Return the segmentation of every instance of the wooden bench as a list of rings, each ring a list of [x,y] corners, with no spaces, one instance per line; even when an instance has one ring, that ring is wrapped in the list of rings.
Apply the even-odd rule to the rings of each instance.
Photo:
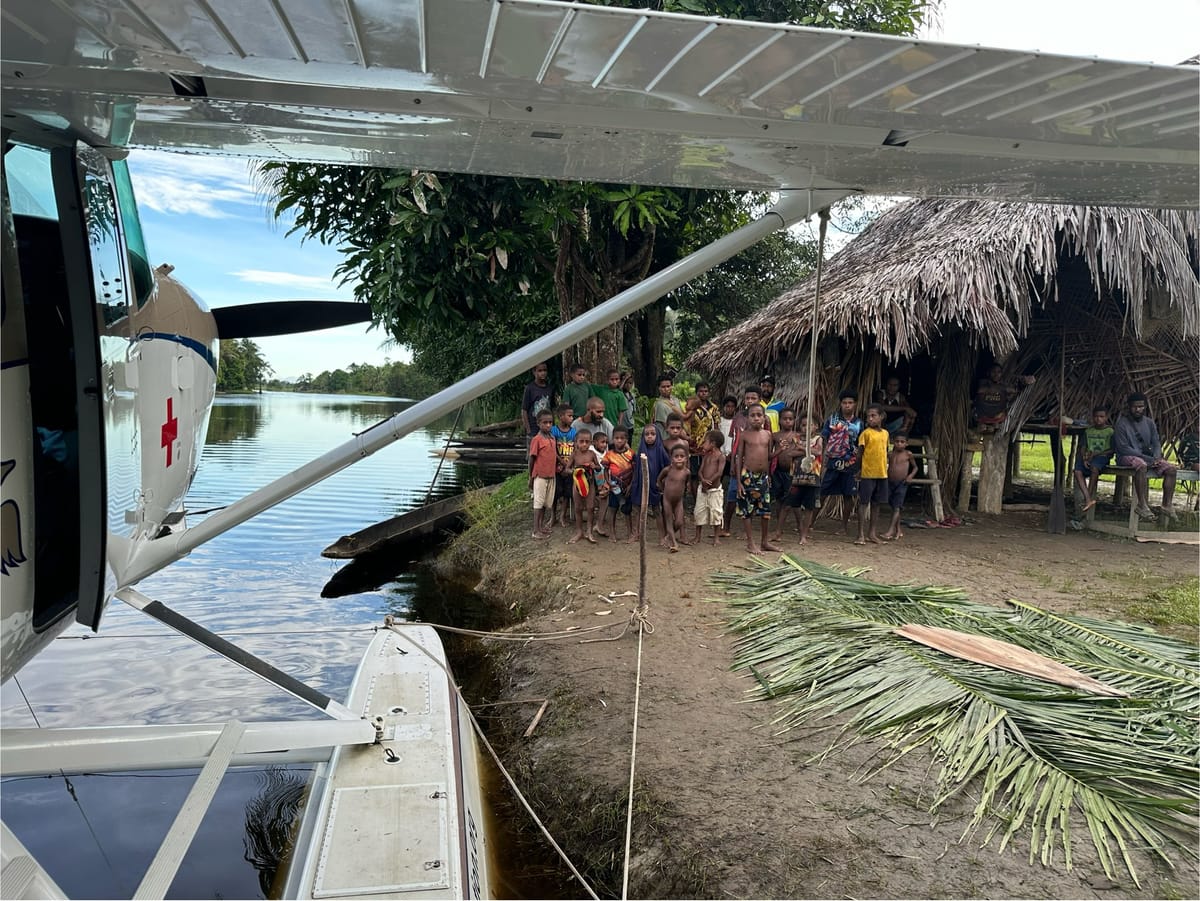
[[[1131,483],[1136,471],[1133,467],[1109,465],[1101,475],[1112,475],[1114,479],[1114,504],[1121,505],[1128,494],[1128,521],[1126,525],[1096,520],[1094,506],[1085,513],[1084,523],[1088,529],[1127,538],[1150,537],[1166,540],[1197,540],[1197,534],[1193,532],[1178,532],[1167,530],[1145,530],[1136,510],[1137,504],[1137,493]],[[1193,470],[1178,470],[1177,475],[1177,489],[1186,491],[1184,485],[1200,481],[1200,474]],[[1149,480],[1161,480],[1161,477],[1150,471]]]
[[[924,487],[928,489],[936,521],[941,522],[946,516],[941,493],[941,483],[937,466],[937,453],[931,439],[909,437],[908,446],[914,457],[924,463],[925,478],[915,478],[910,484]]]

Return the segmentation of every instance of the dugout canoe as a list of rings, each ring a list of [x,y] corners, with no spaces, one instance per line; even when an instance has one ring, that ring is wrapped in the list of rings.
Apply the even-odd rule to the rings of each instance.
[[[393,543],[406,542],[426,537],[444,531],[453,530],[460,527],[463,521],[463,502],[465,495],[460,494],[430,503],[342,537],[321,552],[322,557],[337,559],[351,559],[377,551]],[[494,491],[496,486],[489,486],[483,491]]]

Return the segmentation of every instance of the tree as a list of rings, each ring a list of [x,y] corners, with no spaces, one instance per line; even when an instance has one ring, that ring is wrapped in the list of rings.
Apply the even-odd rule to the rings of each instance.
[[[746,220],[763,196],[724,192],[442,174],[419,170],[372,169],[270,161],[260,168],[262,185],[276,197],[275,216],[294,215],[293,229],[325,243],[339,243],[346,257],[337,274],[356,282],[356,298],[370,303],[376,320],[400,343],[410,346],[423,366],[449,381],[544,332],[546,325],[568,321],[676,259]],[[661,10],[899,34],[912,34],[935,6],[936,0],[666,0],[652,5]],[[662,324],[667,302],[661,301],[569,349],[564,357],[582,361],[596,376],[628,355],[642,391],[648,391],[664,356]],[[700,296],[694,290],[676,292],[672,304],[696,300]],[[754,280],[731,271],[724,283],[729,286]],[[790,245],[774,244],[778,253]]]
[[[249,338],[220,341],[217,391],[245,391],[258,389],[273,370],[263,356],[260,348]]]

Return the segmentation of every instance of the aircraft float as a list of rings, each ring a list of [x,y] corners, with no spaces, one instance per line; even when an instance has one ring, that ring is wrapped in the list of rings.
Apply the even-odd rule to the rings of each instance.
[[[325,761],[321,791],[303,830],[288,896],[481,897],[489,892],[469,717],[454,694],[434,632],[391,624],[380,632],[344,705],[139,592],[137,584],[211,539],[632,312],[758,240],[855,193],[878,193],[1174,208],[1198,203],[1200,74],[1194,69],[536,0],[342,0],[235,2],[209,0],[8,0],[3,14],[3,323],[0,674],[7,680],[73,622],[98,630],[111,599],[130,604],[326,712],[325,722],[135,726],[120,730],[4,730],[3,774],[202,765],[201,777],[136,896],[161,897],[226,766],[300,759]],[[264,321],[290,320],[283,331],[362,320],[361,306],[211,311],[146,252],[124,158],[132,148],[529,177],[778,192],[777,205],[750,224],[189,528],[181,505],[197,467],[215,384],[219,338],[272,333]],[[6,828],[3,839],[5,897],[55,897],[58,888]],[[422,824],[369,846],[370,856],[407,862],[367,874],[345,864],[364,851],[348,834],[382,835],[399,808]],[[402,785],[377,752],[379,746],[420,750],[429,768]],[[440,862],[432,869],[411,862],[413,845],[426,840],[421,859]],[[406,745],[420,732],[434,736],[428,748]],[[411,704],[414,683],[428,703]]]

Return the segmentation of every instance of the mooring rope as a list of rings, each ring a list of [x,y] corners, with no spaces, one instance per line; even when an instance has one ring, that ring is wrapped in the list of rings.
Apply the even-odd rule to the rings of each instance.
[[[424,647],[405,634],[403,630],[393,623],[390,616],[385,621],[388,628],[421,652],[442,670],[457,700],[461,702],[468,714],[470,721],[475,732],[519,801],[568,868],[594,901],[599,901],[599,897],[553,837],[522,793],[511,775],[500,760],[499,756],[485,735],[473,711],[461,692],[446,664],[436,658]]]
[[[647,456],[640,455],[643,489],[640,513],[638,602],[618,637],[583,640],[579,643],[620,640],[632,627],[638,631],[638,644],[633,715],[622,890],[622,899],[627,899],[630,871],[637,737],[639,720],[643,641],[644,635],[654,633],[654,627],[647,616],[649,607],[646,597],[646,580],[647,570],[646,537],[648,522],[649,473]],[[522,793],[483,731],[470,705],[462,695],[448,667],[417,642],[413,641],[389,616],[385,621],[386,627],[422,652],[443,671],[452,690],[467,711],[474,730],[515,795],[547,840],[592,899],[598,900],[598,896],[551,834]],[[422,623],[438,630],[486,639],[530,642],[575,638],[582,634],[614,628],[616,622],[592,627],[541,633],[495,633],[431,623]]]
[[[424,623],[420,625],[427,625],[437,630],[487,639],[528,642],[541,641],[548,641],[569,638],[597,631],[614,628],[619,622],[613,622],[595,626],[539,633],[530,632],[522,633],[505,633],[481,631],[433,623]]]
[[[653,633],[653,627],[647,620],[648,603],[646,599],[646,535],[649,488],[648,483],[648,461],[645,455],[640,456],[642,492],[640,518],[641,522],[638,604],[630,618],[630,625],[636,624],[638,628],[638,649],[635,682],[627,812],[622,889],[622,900],[627,899],[629,883],[637,740],[639,716],[643,637],[648,632]]]

